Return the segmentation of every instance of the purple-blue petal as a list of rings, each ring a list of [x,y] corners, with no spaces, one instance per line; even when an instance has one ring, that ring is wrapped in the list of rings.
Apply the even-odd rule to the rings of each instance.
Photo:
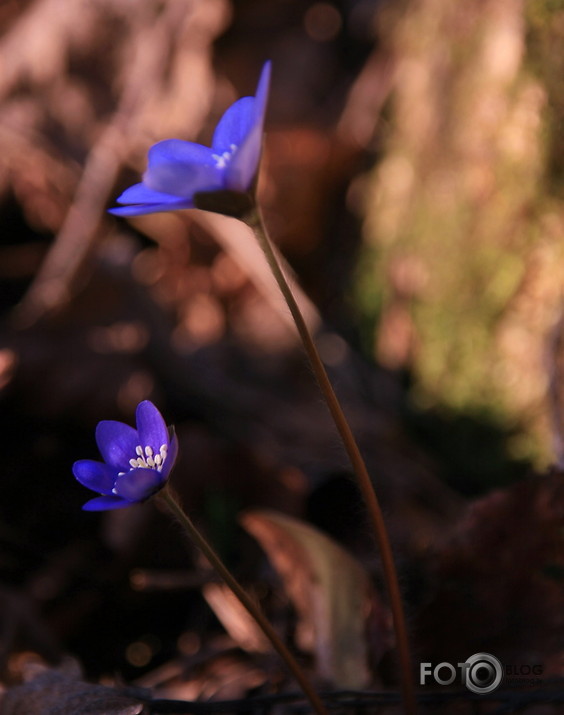
[[[160,141],[149,150],[148,161],[148,168],[143,177],[143,183],[151,190],[190,200],[195,192],[204,191],[211,191],[222,188],[222,172],[218,167],[211,148],[198,144],[175,139]]]
[[[178,440],[174,431],[171,438],[169,438],[169,445],[167,455],[162,468],[161,475],[163,479],[166,479],[169,475],[175,463],[177,457],[178,451]]]
[[[167,139],[156,143],[149,149],[148,156],[148,162],[149,166],[155,168],[162,164],[166,165],[172,162],[189,165],[190,164],[207,164],[211,166],[216,165],[212,156],[213,152],[210,148],[198,143],[177,139]]]
[[[165,477],[160,473],[153,469],[137,468],[117,477],[115,485],[115,492],[118,496],[128,500],[131,502],[142,501],[146,499],[161,488],[165,482]]]
[[[213,137],[212,146],[214,153],[221,155],[224,151],[231,153],[233,144],[237,147],[242,143],[252,127],[255,116],[254,107],[256,101],[254,97],[243,97],[230,106],[223,115],[216,128]]]
[[[118,472],[116,468],[101,462],[86,459],[77,461],[73,465],[72,470],[75,477],[82,485],[101,494],[110,495],[113,489],[116,477]]]
[[[176,200],[162,203],[146,204],[142,204],[120,207],[109,209],[109,213],[117,216],[130,217],[155,213],[175,211],[177,210],[194,208],[194,202],[190,199],[183,200],[173,197]]]
[[[123,508],[133,505],[132,502],[117,496],[111,496],[105,496],[97,497],[87,502],[83,505],[82,509],[86,511],[100,511]]]
[[[146,400],[139,403],[136,412],[136,418],[137,430],[139,437],[139,443],[142,447],[151,446],[154,452],[158,455],[161,445],[169,445],[169,436],[166,424],[162,416],[159,411],[152,402]]]
[[[124,204],[144,204],[167,203],[173,203],[179,200],[178,196],[173,195],[152,190],[142,183],[138,183],[128,188],[116,199],[117,203]]]
[[[137,457],[135,450],[137,445],[139,445],[139,437],[137,431],[129,425],[116,421],[102,421],[97,425],[96,432],[96,441],[100,452],[103,458],[106,463],[115,467],[120,471],[126,471],[130,469],[129,460]]]
[[[250,128],[234,155],[225,172],[225,188],[236,191],[246,191],[250,186],[257,172],[262,149],[263,130],[270,83],[271,63],[267,61],[262,70],[257,89],[255,100],[252,107],[253,115]]]
[[[226,169],[224,183],[226,189],[239,192],[244,192],[249,189],[257,172],[261,152],[262,138],[262,132],[253,129],[249,136],[240,148],[236,151],[232,160]]]
[[[255,110],[257,119],[263,124],[270,90],[271,72],[272,65],[271,61],[267,61],[263,66],[255,94],[256,101]]]

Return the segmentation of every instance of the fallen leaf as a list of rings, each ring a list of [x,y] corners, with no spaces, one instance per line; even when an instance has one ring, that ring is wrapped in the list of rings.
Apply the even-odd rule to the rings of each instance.
[[[201,589],[208,604],[231,637],[245,650],[253,652],[266,653],[272,651],[272,646],[260,628],[232,591],[225,584],[213,583],[208,583]]]
[[[243,514],[241,524],[261,545],[284,582],[285,589],[295,608],[299,619],[296,636],[299,647],[315,654],[318,673],[339,688],[362,688],[371,680],[368,665],[367,622],[373,608],[383,615],[384,609],[374,590],[363,566],[334,541],[313,527],[296,519],[273,511],[257,510]],[[387,648],[389,644],[388,619],[384,617],[377,619],[382,627],[379,632]]]

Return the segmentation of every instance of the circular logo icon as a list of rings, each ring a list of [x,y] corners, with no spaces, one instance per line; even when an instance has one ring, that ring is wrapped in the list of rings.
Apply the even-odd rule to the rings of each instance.
[[[465,662],[466,666],[466,680],[465,684],[468,689],[475,693],[488,693],[493,691],[500,685],[503,675],[503,668],[501,662],[495,657],[487,653],[476,653],[468,658]]]

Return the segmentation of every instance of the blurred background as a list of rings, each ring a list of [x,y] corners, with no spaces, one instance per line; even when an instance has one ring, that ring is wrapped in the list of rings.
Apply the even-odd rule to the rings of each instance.
[[[268,682],[275,665],[250,659],[235,632],[225,628],[227,604],[202,595],[213,576],[152,504],[105,515],[86,514],[79,509],[91,494],[74,481],[70,467],[77,458],[97,458],[93,429],[101,418],[132,422],[137,402],[150,398],[177,429],[182,455],[172,478],[188,507],[233,569],[254,587],[291,636],[295,616],[264,553],[237,520],[243,509],[276,509],[312,524],[353,553],[380,590],[379,564],[347,463],[270,276],[247,229],[235,220],[195,211],[117,220],[105,212],[122,190],[140,179],[151,143],[173,137],[209,144],[219,116],[240,96],[253,94],[263,61],[273,60],[273,77],[258,191],[267,224],[302,288],[301,302],[374,478],[398,555],[417,658],[464,659],[479,649],[529,663],[534,656],[554,676],[562,670],[562,490],[558,474],[546,470],[560,458],[563,233],[564,4],[550,0],[400,0],[268,0],[6,0],[0,4],[0,421],[4,437],[0,513],[0,665],[8,685],[21,678],[22,654],[38,654],[47,664],[73,653],[92,679],[112,673],[179,697],[241,697]],[[367,636],[372,683],[395,684],[384,605]]]

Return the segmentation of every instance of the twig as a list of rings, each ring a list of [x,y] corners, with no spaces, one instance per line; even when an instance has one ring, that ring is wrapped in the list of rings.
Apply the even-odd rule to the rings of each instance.
[[[166,16],[156,19],[152,12],[146,12],[135,19],[141,29],[137,31],[137,40],[140,46],[128,72],[128,79],[118,107],[111,121],[90,151],[71,206],[51,248],[27,292],[13,314],[14,323],[21,328],[29,327],[48,313],[64,305],[72,296],[73,285],[79,272],[86,262],[99,236],[102,218],[122,164],[127,127],[145,97],[150,94],[162,72],[166,62]]]

